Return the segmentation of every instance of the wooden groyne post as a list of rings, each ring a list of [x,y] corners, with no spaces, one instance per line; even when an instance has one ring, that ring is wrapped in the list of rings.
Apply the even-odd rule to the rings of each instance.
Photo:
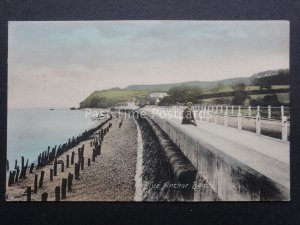
[[[56,186],[55,189],[55,201],[60,201],[60,186]]]
[[[13,171],[10,171],[9,174],[8,186],[11,186],[15,181],[15,171],[11,172]]]
[[[101,154],[101,145],[97,143],[95,147],[96,147],[96,154],[99,155]]]
[[[66,158],[66,167],[69,168],[69,155],[67,155]]]
[[[15,162],[15,167],[14,167],[16,170],[18,165],[16,164],[18,164],[16,159]]]
[[[92,157],[92,161],[95,162],[95,159],[97,154],[96,153],[96,149],[94,147]]]
[[[22,155],[21,160],[21,164],[22,162],[21,166],[21,170],[20,177],[18,178],[23,179],[27,178],[26,177],[26,173],[28,165],[28,158],[25,166],[24,163],[24,158]]]
[[[55,157],[54,163],[54,167],[53,168],[54,172],[54,176],[57,176],[57,160]]]
[[[45,172],[43,171],[41,171],[41,174],[39,182],[39,187],[40,189],[43,185],[43,181]]]
[[[14,176],[15,176],[14,181],[17,182],[18,182],[20,171],[19,166],[17,166],[17,168],[16,172],[14,170]],[[15,174],[15,172],[16,173],[16,177]]]
[[[30,169],[29,173],[32,173],[34,168],[34,163],[31,163]]]
[[[50,168],[50,181],[53,181],[53,170],[54,169]]]
[[[35,195],[37,193],[38,183],[37,185],[38,181],[38,174],[35,174],[34,185],[34,191]]]
[[[84,157],[82,157],[80,162],[81,168],[82,171],[84,168]]]
[[[62,199],[66,199],[66,194],[67,182],[67,178],[63,178],[62,180],[61,191],[61,197]]]
[[[74,163],[75,152],[73,151],[72,150],[71,161],[71,165],[75,164]]]
[[[79,175],[80,165],[79,163],[75,163],[75,172],[74,170],[75,174],[75,180],[78,180],[79,179]]]
[[[64,172],[64,161],[62,161],[61,164],[61,172]]]
[[[68,190],[69,192],[72,191],[73,178],[73,174],[71,173],[69,173],[68,176]]]
[[[42,193],[41,197],[41,201],[47,201],[48,197],[48,193],[47,192],[43,192],[45,193]]]
[[[9,172],[8,186],[11,186],[13,182],[12,181],[12,171]]]
[[[31,187],[30,186],[26,188],[27,201],[31,201]]]

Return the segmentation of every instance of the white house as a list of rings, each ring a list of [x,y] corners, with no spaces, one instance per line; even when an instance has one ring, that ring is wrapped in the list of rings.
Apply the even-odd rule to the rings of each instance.
[[[150,93],[148,97],[151,98],[162,98],[168,95],[166,92],[153,92],[151,93]]]

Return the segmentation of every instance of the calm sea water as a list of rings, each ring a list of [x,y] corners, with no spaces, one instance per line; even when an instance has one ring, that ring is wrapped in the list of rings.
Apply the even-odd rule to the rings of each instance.
[[[14,167],[14,162],[16,158],[20,164],[20,159],[22,155],[31,162],[36,161],[38,154],[47,149],[49,145],[52,147],[67,142],[68,139],[78,135],[87,129],[97,126],[100,122],[98,119],[93,121],[89,116],[86,120],[85,111],[80,110],[58,109],[53,110],[45,109],[8,109],[8,117],[7,148],[7,158],[9,162],[10,169]]]

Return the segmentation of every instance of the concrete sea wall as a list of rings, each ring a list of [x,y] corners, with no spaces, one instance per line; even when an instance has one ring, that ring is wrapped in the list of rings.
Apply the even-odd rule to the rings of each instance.
[[[178,148],[158,126],[154,122],[147,118],[141,118],[140,116],[136,116],[136,120],[141,131],[141,135],[143,140],[143,167],[142,178],[143,188],[142,201],[192,201],[194,198],[193,184],[196,178],[197,171],[187,158],[182,153]]]
[[[219,200],[226,201],[267,201],[290,200],[289,175],[289,164],[286,160],[282,160],[264,153],[264,154],[234,141],[226,139],[226,133],[223,137],[201,130],[201,127],[195,127],[188,125],[181,125],[179,121],[162,118],[158,115],[154,114],[149,108],[139,110],[161,128],[181,151],[197,170],[198,175],[194,183],[194,200],[210,200],[217,199],[213,197],[213,193],[217,194]],[[227,132],[230,132],[230,128],[228,128]],[[267,143],[271,142],[268,138]],[[275,141],[274,145],[278,144]]]

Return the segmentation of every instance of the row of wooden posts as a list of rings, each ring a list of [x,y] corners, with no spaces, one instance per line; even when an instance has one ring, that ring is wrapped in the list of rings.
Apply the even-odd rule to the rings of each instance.
[[[37,168],[43,167],[50,163],[54,161],[55,158],[57,158],[65,152],[70,149],[76,146],[81,142],[89,139],[89,138],[95,131],[99,129],[108,121],[112,118],[111,114],[110,117],[105,121],[96,127],[89,130],[84,131],[83,133],[75,138],[74,139],[74,135],[72,139],[69,138],[67,143],[60,145],[56,150],[56,145],[53,149],[52,147],[52,151],[50,153],[50,146],[48,147],[48,151],[45,151],[40,154],[38,158],[38,163]]]
[[[54,191],[55,195],[55,201],[59,201],[62,199],[66,199],[67,195],[67,191],[70,192],[72,191],[73,180],[79,180],[80,175],[80,171],[84,170],[85,163],[84,156],[84,143],[82,147],[78,148],[78,160],[76,164],[74,160],[75,156],[75,151],[72,151],[71,156],[71,161],[69,155],[66,155],[66,168],[70,168],[70,165],[74,165],[74,175],[71,173],[69,173],[67,178],[62,178],[61,184],[60,186],[56,186]],[[104,137],[107,133],[112,125],[110,122],[107,127],[100,130],[98,137],[94,137],[94,141],[90,141],[90,147],[94,146],[92,156],[92,160],[94,163],[96,157],[101,154],[101,148]],[[53,168],[50,168],[50,181],[53,181],[53,176],[57,176],[57,165],[61,163],[61,172],[64,172],[65,166],[63,160],[58,160],[55,157],[53,165]],[[36,194],[38,189],[43,187],[43,183],[45,171],[41,171],[40,178],[38,182],[38,176],[39,175],[35,174],[34,184],[34,188],[33,193]],[[27,197],[27,201],[31,201],[31,194],[32,192],[31,187],[27,187],[26,192]],[[48,197],[48,192],[43,192],[41,196],[41,201],[47,201]],[[88,168],[91,164],[91,159],[88,157],[87,163]]]
[[[81,142],[89,139],[89,138],[94,132],[102,127],[107,121],[111,120],[112,117],[109,113],[109,118],[102,123],[96,127],[84,132],[80,135],[75,138],[69,139],[67,143],[57,146],[53,147],[51,151],[50,150],[50,146],[48,146],[48,149],[39,154],[36,169],[37,169],[41,168],[51,163],[57,158],[65,152],[70,149],[76,146]],[[18,162],[19,161],[15,160],[15,165],[14,170],[10,171],[9,170],[9,163],[7,159],[7,171],[9,171],[8,186],[10,186],[15,183],[19,181],[19,179],[26,179],[26,175],[28,164],[28,158],[25,165],[24,162],[24,158],[22,155],[21,160],[21,171],[18,165]],[[35,165],[34,163],[31,163],[29,173],[32,173]]]
[[[24,161],[25,162],[23,155],[21,158],[21,171],[18,165],[17,159],[15,162],[15,170],[9,172],[8,186],[10,186],[15,183],[19,181],[20,178],[22,180],[26,178],[26,174],[28,165],[28,158],[25,165]],[[33,169],[33,168],[32,164],[30,168],[30,173],[32,173]]]

